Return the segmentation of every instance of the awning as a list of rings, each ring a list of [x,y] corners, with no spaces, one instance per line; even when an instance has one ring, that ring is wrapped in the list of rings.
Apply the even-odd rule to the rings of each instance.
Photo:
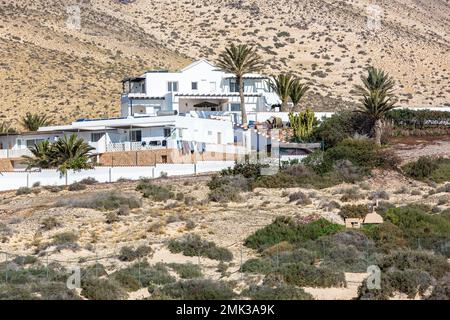
[[[200,102],[202,103],[196,104],[193,106],[196,108],[205,108],[218,107],[219,105],[219,104],[214,103],[206,101],[204,102]]]

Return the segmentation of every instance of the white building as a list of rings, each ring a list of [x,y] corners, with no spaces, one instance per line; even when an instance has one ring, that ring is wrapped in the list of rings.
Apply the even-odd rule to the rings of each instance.
[[[178,72],[156,71],[149,71],[139,77],[124,79],[121,112],[122,116],[131,116],[154,115],[163,112],[182,114],[192,111],[205,112],[209,115],[214,112],[234,113],[238,118],[240,114],[240,103],[239,90],[235,76],[218,70],[215,66],[205,60],[200,60],[191,64]],[[280,103],[278,96],[269,90],[268,77],[257,74],[247,74],[244,78],[244,85],[245,107],[247,112],[256,112],[271,111],[273,106]]]

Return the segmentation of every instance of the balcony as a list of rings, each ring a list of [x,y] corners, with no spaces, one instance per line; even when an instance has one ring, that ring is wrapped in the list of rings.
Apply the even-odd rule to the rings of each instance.
[[[139,151],[152,150],[163,149],[167,149],[168,147],[168,143],[165,145],[156,145],[144,144],[141,142],[119,142],[117,143],[109,143],[106,147],[106,152],[118,152]]]
[[[10,159],[15,158],[20,158],[23,156],[31,156],[33,155],[29,149],[27,148],[25,149],[0,149],[0,159],[4,159],[6,158]]]

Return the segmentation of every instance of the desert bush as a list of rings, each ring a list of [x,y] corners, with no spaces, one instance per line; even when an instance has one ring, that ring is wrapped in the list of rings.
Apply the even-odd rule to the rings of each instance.
[[[261,176],[261,170],[269,166],[257,163],[238,163],[232,168],[225,169],[221,171],[221,176],[232,176],[241,175],[245,178],[250,179],[255,179]]]
[[[292,264],[286,264],[281,266],[276,272],[281,275],[286,283],[303,287],[303,286],[318,287],[341,287],[345,285],[345,276],[343,272],[339,272],[328,268],[321,267],[317,267],[301,263],[296,263]]]
[[[78,182],[85,185],[93,185],[99,182],[94,178],[90,177],[88,177],[83,179],[82,180]]]
[[[18,256],[15,258],[13,260],[14,263],[20,266],[36,264],[34,263],[38,262],[38,260],[35,256],[29,255],[25,256]]]
[[[450,193],[450,183],[445,184],[444,186],[437,188],[437,192],[440,193]]]
[[[228,249],[219,247],[213,242],[202,240],[199,235],[189,234],[181,238],[170,241],[168,247],[170,251],[174,253],[178,253],[182,252],[185,256],[203,256],[211,259],[225,261],[231,261],[233,257],[232,253]]]
[[[38,188],[42,185],[41,184],[38,180],[36,183],[35,181],[32,185],[32,188]]]
[[[76,182],[68,186],[68,190],[71,191],[79,191],[84,190],[86,189],[86,185],[83,184],[78,182]]]
[[[52,193],[58,193],[64,190],[66,188],[63,186],[44,186],[43,188],[48,191]]]
[[[447,274],[447,275],[437,281],[436,285],[435,285],[431,294],[428,298],[430,300],[450,300],[450,275]]]
[[[304,194],[303,192],[299,191],[300,192],[296,192],[289,195],[289,202],[293,202],[295,201],[297,205],[307,205],[312,204],[312,202],[308,196],[309,195]]]
[[[177,272],[178,275],[183,279],[187,279],[198,278],[202,277],[202,275],[201,268],[197,265],[190,263],[181,264],[177,263],[172,263],[168,265],[168,266]]]
[[[60,222],[54,217],[45,217],[41,222],[41,228],[44,230],[48,231],[61,226]]]
[[[368,199],[371,200],[381,199],[385,200],[389,200],[390,198],[389,193],[383,190],[379,190],[377,191],[372,192],[368,195]]]
[[[448,181],[450,181],[450,159],[438,158],[434,158],[426,156],[422,156],[417,161],[409,163],[402,167],[403,172],[407,175],[415,179],[420,180],[431,180],[438,183]]]
[[[120,221],[120,220],[117,213],[116,212],[110,211],[105,213],[105,219],[106,223],[111,224],[112,224],[116,222]]]
[[[202,279],[193,279],[191,280],[186,280],[167,285],[163,287],[162,292],[167,295],[171,297],[177,299],[188,300],[229,300],[236,296],[235,295],[231,287],[226,283],[221,281],[217,281]]]
[[[344,160],[338,160],[334,163],[333,168],[334,170],[343,181],[350,183],[354,183],[361,180],[363,176],[361,169],[350,161],[346,159],[342,159]]]
[[[135,249],[132,248],[127,246],[122,247],[119,253],[118,259],[121,261],[126,261],[128,262],[133,261],[139,258],[142,258],[150,255],[154,252],[153,251],[151,247],[145,245],[141,245]]]
[[[313,300],[313,297],[302,289],[295,286],[282,283],[275,287],[267,285],[251,285],[249,288],[242,291],[241,296],[250,298],[254,300]]]
[[[32,193],[32,189],[27,187],[19,187],[21,188],[17,189],[16,194],[17,196],[22,195],[27,195]]]
[[[79,196],[76,198],[72,198],[62,199],[57,202],[57,206],[66,206],[84,208],[90,208],[99,210],[104,211],[108,211],[117,209],[123,205],[128,205],[128,207],[132,209],[141,207],[142,203],[141,200],[134,196],[134,195],[122,193],[117,191],[103,191],[100,192]]]
[[[246,273],[254,273],[267,274],[271,272],[274,268],[274,266],[271,259],[253,258],[248,260],[243,264],[242,265],[240,271]]]
[[[175,194],[171,191],[163,186],[155,185],[146,181],[141,180],[136,189],[136,190],[141,191],[143,195],[145,198],[149,198],[155,201],[160,202],[167,201],[167,200],[175,198]]]
[[[355,186],[356,187],[347,188],[339,190],[338,189],[338,193],[339,193],[342,195],[340,199],[342,202],[346,202],[357,201],[365,198],[365,196],[360,192],[359,188]]]
[[[122,205],[121,204],[117,211],[117,215],[122,216],[126,216],[130,214],[130,207],[126,204]]]
[[[242,198],[240,194],[240,190],[228,184],[224,184],[212,190],[208,193],[208,198],[210,201],[217,202],[227,203],[228,202],[237,202],[242,201]]]
[[[173,283],[177,280],[171,276],[167,268],[164,264],[160,263],[153,265],[149,265],[148,262],[140,262],[132,265],[126,268],[117,271],[110,276],[118,282],[124,287],[131,291],[135,291],[141,288],[159,286]]]
[[[127,298],[127,294],[123,288],[117,282],[108,279],[96,278],[88,278],[83,280],[81,284],[82,288],[81,295],[88,299],[93,300],[119,300]]]
[[[53,237],[53,244],[57,245],[61,245],[68,244],[76,243],[79,237],[78,236],[76,233],[68,231],[69,232],[64,232],[56,234]]]
[[[400,251],[396,251],[390,254],[384,256],[378,261],[378,265],[382,271],[385,270],[398,270],[402,271],[413,270],[419,270],[428,272],[432,276],[437,279],[442,277],[446,274],[450,272],[450,266],[445,257],[425,251],[402,250]]]
[[[315,240],[321,236],[335,233],[343,229],[343,226],[332,223],[324,219],[320,219],[307,224],[296,224],[291,218],[279,217],[271,224],[255,232],[246,239],[244,244],[248,247],[262,251],[268,247],[272,246],[280,242],[285,241],[292,243],[297,243],[308,240]]]
[[[364,204],[359,204],[361,205],[345,205],[341,207],[339,214],[343,219],[352,218],[363,218],[369,213],[368,206]]]

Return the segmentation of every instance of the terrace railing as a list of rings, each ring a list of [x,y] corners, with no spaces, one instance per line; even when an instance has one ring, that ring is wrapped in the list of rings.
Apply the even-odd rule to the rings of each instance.
[[[9,158],[20,158],[23,156],[32,156],[32,155],[31,151],[27,148],[28,149],[1,149],[0,152],[0,158],[4,158],[2,159]]]
[[[157,149],[165,149],[168,147],[166,146],[160,145],[156,145],[144,144],[141,142],[120,142],[118,143],[109,143],[106,147],[106,152],[116,152],[137,151],[153,150]]]

